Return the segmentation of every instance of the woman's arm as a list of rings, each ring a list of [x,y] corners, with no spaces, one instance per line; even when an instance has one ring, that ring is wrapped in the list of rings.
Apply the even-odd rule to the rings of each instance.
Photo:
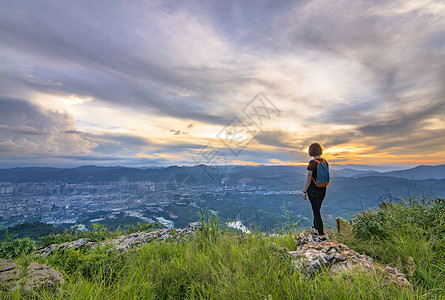
[[[307,199],[306,195],[307,197],[307,190],[310,184],[312,179],[312,175],[313,171],[308,171],[308,176],[306,182],[306,184],[303,190],[303,194],[303,198],[306,200]],[[306,193],[304,193],[305,192],[306,190]]]

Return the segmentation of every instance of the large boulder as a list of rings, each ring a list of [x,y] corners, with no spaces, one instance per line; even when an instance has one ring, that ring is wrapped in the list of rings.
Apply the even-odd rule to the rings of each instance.
[[[6,291],[12,291],[23,288],[23,293],[26,294],[32,291],[38,291],[44,288],[50,290],[54,290],[65,283],[61,273],[48,266],[33,262],[25,267],[20,267],[16,265],[14,261],[10,260],[0,259],[0,288]]]
[[[304,273],[312,275],[323,271],[324,270],[331,274],[336,275],[345,272],[354,272],[359,270],[363,270],[371,272],[380,272],[384,274],[387,282],[401,286],[407,286],[410,284],[403,273],[402,273],[395,267],[391,265],[384,265],[376,263],[369,257],[358,253],[347,246],[336,241],[314,242],[311,231],[306,231],[301,233],[297,238],[297,250],[287,252],[291,257],[294,267]]]

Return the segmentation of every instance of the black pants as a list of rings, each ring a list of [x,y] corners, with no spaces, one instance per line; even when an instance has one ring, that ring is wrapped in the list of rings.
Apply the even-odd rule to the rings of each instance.
[[[319,234],[320,235],[324,235],[323,221],[322,221],[320,209],[321,209],[322,203],[325,197],[326,193],[326,188],[315,188],[313,189],[308,189],[308,194],[310,202],[312,207],[314,218],[314,226],[317,230]]]

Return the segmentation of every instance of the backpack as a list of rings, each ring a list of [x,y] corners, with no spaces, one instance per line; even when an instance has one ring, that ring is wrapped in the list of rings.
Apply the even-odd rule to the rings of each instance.
[[[329,183],[330,178],[329,169],[327,162],[325,159],[321,159],[323,160],[321,161],[314,159],[317,163],[317,179],[312,178],[312,179],[317,187],[326,187]]]

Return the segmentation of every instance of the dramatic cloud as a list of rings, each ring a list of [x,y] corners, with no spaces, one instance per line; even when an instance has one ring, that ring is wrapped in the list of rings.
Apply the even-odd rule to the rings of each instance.
[[[319,0],[305,1],[137,1],[114,3],[107,1],[55,1],[6,0],[0,6],[0,53],[3,58],[0,68],[0,166],[56,164],[74,165],[83,163],[145,165],[192,164],[201,149],[211,145],[226,155],[228,161],[259,163],[300,163],[308,159],[305,150],[310,143],[317,141],[323,144],[330,159],[337,162],[411,164],[444,163],[445,99],[445,5],[439,1],[351,1],[329,2]],[[280,111],[279,116],[265,114],[260,105],[254,107],[266,121],[259,129],[243,114],[250,100],[262,91]],[[221,138],[221,132],[229,132],[233,118],[243,121],[239,128],[252,138],[242,152],[235,155]]]
[[[56,156],[60,154],[91,153],[90,148],[96,146],[87,140],[65,133],[75,127],[75,123],[72,117],[65,113],[45,110],[24,100],[18,99],[10,99],[0,98],[0,155],[1,159],[7,159],[11,156],[19,156],[32,157],[51,154]]]

